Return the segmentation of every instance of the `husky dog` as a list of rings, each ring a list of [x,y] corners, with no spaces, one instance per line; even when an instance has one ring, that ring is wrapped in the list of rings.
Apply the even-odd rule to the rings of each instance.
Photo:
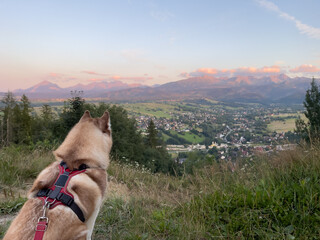
[[[101,118],[92,118],[87,110],[78,123],[72,129],[68,134],[64,141],[53,153],[55,157],[56,161],[43,170],[38,176],[28,194],[28,199],[9,228],[3,240],[29,240],[35,239],[36,229],[41,230],[44,240],[54,240],[91,239],[94,224],[100,208],[106,190],[107,180],[106,170],[109,163],[109,155],[112,145],[111,127],[109,113],[105,112]],[[73,175],[73,172],[77,172],[74,176],[67,178],[64,193],[72,206],[77,205],[78,211],[76,211],[71,207],[64,204],[58,204],[55,206],[49,206],[54,204],[55,200],[51,199],[52,195],[41,195],[41,191],[55,195],[52,186],[59,187],[58,181],[65,179],[62,175],[67,174]],[[47,226],[38,229],[38,223],[43,217]],[[72,196],[73,200],[69,201],[71,198],[67,196]],[[65,173],[61,174],[61,169]],[[60,197],[64,194],[60,193]]]

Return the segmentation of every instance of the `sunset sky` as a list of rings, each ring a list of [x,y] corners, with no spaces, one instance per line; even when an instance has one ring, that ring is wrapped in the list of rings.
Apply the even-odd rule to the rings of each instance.
[[[312,0],[200,0],[165,0],[153,1],[119,0],[115,1],[99,0],[63,0],[1,0],[0,8],[0,92],[20,88],[27,88],[42,81],[47,80],[64,87],[80,83],[86,84],[97,81],[122,81],[128,83],[138,83],[150,85],[179,80],[190,77],[207,75],[214,76],[254,75],[259,76],[284,73],[293,76],[320,77],[320,1]]]

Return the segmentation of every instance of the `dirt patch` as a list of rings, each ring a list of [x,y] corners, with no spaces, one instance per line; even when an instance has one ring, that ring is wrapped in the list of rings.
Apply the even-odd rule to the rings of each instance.
[[[13,220],[16,216],[16,214],[12,215],[4,215],[0,216],[0,225],[6,225],[8,222]]]

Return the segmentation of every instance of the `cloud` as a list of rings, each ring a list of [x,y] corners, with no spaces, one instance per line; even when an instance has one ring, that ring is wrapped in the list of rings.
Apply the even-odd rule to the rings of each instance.
[[[280,66],[274,65],[272,66],[265,66],[260,68],[252,67],[243,67],[232,69],[225,69],[219,70],[215,68],[200,68],[195,71],[190,73],[186,72],[183,72],[178,76],[186,78],[195,77],[207,76],[224,77],[230,77],[242,75],[251,76],[268,76],[282,73],[284,72]]]
[[[183,72],[179,74],[178,77],[187,78],[188,78],[192,77],[189,72]]]
[[[320,39],[320,28],[316,28],[314,27],[303,23],[299,20],[285,12],[282,11],[278,6],[271,2],[267,0],[256,0],[261,6],[276,13],[281,17],[285,19],[295,23],[296,27],[300,32],[302,34],[306,35],[311,38],[318,39]]]
[[[274,65],[274,66],[258,68],[252,67],[243,67],[238,69],[234,69],[234,73],[238,73],[253,74],[276,74],[281,72],[281,70],[279,66]]]
[[[320,68],[317,68],[317,67],[310,64],[304,64],[300,66],[289,70],[290,72],[295,73],[311,73],[320,72]]]
[[[82,73],[85,73],[91,75],[104,76],[108,76],[108,74],[99,73],[92,71],[82,71]]]
[[[110,76],[106,78],[90,78],[89,81],[92,82],[110,81],[116,81],[133,82],[144,82],[155,79],[147,74],[142,75],[144,76],[124,76],[116,75]]]
[[[104,81],[107,79],[103,78],[90,78],[89,81],[92,82],[99,82]]]
[[[218,72],[218,70],[213,68],[201,68],[196,71],[207,74],[217,74]]]
[[[43,80],[45,80],[56,83],[60,83],[71,82],[79,80],[77,77],[68,75],[69,74],[64,74],[52,72],[49,73],[43,77]]]
[[[48,77],[52,79],[61,79],[64,75],[65,74],[56,73],[53,72],[49,73]]]
[[[65,77],[65,75],[60,73],[51,72],[47,74],[44,78],[44,80],[50,81],[53,82],[59,82],[65,80],[66,75]]]
[[[118,81],[126,81],[141,82],[145,82],[151,80],[153,80],[153,77],[145,76],[141,77],[143,76],[134,77],[124,76],[115,75],[111,77],[110,76],[109,80]]]

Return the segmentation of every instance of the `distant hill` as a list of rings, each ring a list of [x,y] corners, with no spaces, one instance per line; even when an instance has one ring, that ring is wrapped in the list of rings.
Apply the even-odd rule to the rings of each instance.
[[[141,87],[143,85],[137,84],[127,84],[120,81],[108,82],[96,82],[85,85],[83,84],[78,84],[70,87],[64,88],[59,87],[57,84],[52,83],[48,81],[44,81],[29,88],[25,89],[20,89],[14,90],[14,93],[19,95],[26,94],[29,98],[34,99],[47,99],[66,98],[70,97],[70,91],[84,91],[84,97],[93,97],[91,98],[99,97],[99,95],[112,91],[117,91],[125,89]]]
[[[75,90],[84,91],[84,97],[93,98],[101,98],[112,101],[135,101],[158,100],[170,100],[207,98],[220,101],[254,102],[255,103],[284,103],[288,104],[293,103],[302,103],[306,91],[310,86],[311,79],[302,77],[291,78],[283,74],[266,77],[240,76],[229,78],[219,78],[208,76],[190,78],[151,87],[144,86],[139,84],[127,84],[120,81],[108,82],[96,82],[85,85],[81,84],[66,88],[62,88],[55,84],[47,81],[42,82],[25,90],[20,89],[13,92],[20,94],[25,94],[30,98],[41,98],[45,99],[52,98],[66,98],[70,97],[70,92]]]
[[[130,101],[153,100],[186,99],[208,98],[210,99],[222,101],[252,102],[259,103],[284,103],[288,104],[293,103],[302,103],[306,91],[310,86],[311,79],[307,78],[290,78],[283,74],[281,75],[261,78],[242,76],[231,78],[226,78],[204,77],[192,78],[168,83],[152,88],[141,89],[135,88],[127,90],[112,92],[102,94],[101,97],[116,101]]]

